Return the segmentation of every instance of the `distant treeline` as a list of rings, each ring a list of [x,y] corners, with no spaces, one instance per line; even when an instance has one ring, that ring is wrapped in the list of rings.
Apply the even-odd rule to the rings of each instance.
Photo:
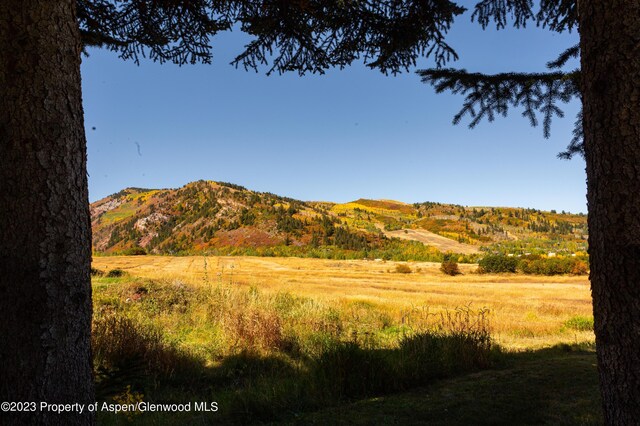
[[[432,247],[426,246],[419,242],[411,241],[402,241],[394,239],[388,241],[384,247],[359,250],[348,249],[335,245],[324,245],[315,247],[311,245],[302,246],[284,245],[257,247],[241,247],[227,246],[211,248],[204,250],[183,250],[170,253],[162,251],[161,255],[174,255],[179,256],[198,255],[221,256],[248,256],[271,257],[291,257],[348,260],[377,259],[393,261],[409,261],[442,262],[445,258],[452,257],[461,263],[477,263],[481,255],[471,254],[445,254]],[[143,255],[148,253],[140,246],[108,254],[96,252],[95,255]]]
[[[530,255],[518,257],[514,256],[494,255],[487,255],[478,262],[479,266],[479,272],[484,273],[512,273],[521,272],[525,274],[544,275],[561,275],[565,274],[576,275],[584,275],[588,273],[589,266],[588,257],[584,256],[566,257],[546,257],[539,255]]]

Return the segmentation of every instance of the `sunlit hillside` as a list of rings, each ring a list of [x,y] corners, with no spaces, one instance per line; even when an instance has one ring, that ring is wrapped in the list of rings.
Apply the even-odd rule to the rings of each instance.
[[[472,207],[432,202],[410,204],[389,200],[372,200],[362,199],[342,204],[327,202],[305,202],[268,193],[255,192],[234,184],[209,181],[197,181],[178,189],[154,189],[128,188],[91,204],[94,252],[101,253],[145,254],[188,254],[203,253],[272,256],[295,256],[329,258],[377,258],[403,260],[440,261],[444,252],[461,253],[460,261],[474,261],[482,251],[510,254],[580,254],[586,250],[586,215],[508,207]]]

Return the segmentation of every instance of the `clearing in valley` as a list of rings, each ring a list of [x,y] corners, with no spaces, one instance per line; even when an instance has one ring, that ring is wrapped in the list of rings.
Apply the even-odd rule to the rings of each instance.
[[[422,229],[403,229],[405,230],[387,231],[383,233],[390,238],[398,238],[408,240],[418,241],[426,245],[434,247],[443,252],[448,252],[468,254],[475,254],[480,253],[479,249],[475,246],[458,242],[449,238],[444,237],[429,231]]]
[[[593,332],[571,324],[588,321],[592,314],[589,282],[586,276],[536,276],[517,274],[476,274],[476,265],[459,265],[463,275],[451,277],[439,272],[439,263],[309,259],[297,258],[172,256],[107,256],[94,258],[92,266],[103,271],[120,269],[134,276],[156,279],[177,280],[196,285],[231,284],[238,287],[252,287],[268,293],[289,293],[347,307],[364,303],[397,319],[409,318],[411,312],[428,310],[431,314],[463,307],[477,310],[487,308],[495,340],[504,347],[514,349],[537,348],[554,344],[593,341]],[[397,264],[407,264],[413,272],[408,274],[396,273]]]

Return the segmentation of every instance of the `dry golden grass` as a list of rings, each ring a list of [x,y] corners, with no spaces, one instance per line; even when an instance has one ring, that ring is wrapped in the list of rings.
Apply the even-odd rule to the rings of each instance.
[[[239,286],[253,286],[265,292],[285,292],[310,297],[350,310],[357,309],[358,305],[364,303],[386,313],[396,320],[410,322],[412,317],[466,306],[476,309],[489,308],[494,339],[503,346],[513,349],[535,348],[566,342],[593,341],[593,332],[568,330],[563,323],[575,316],[592,316],[592,310],[588,277],[560,276],[555,277],[475,274],[476,265],[460,265],[461,275],[451,277],[440,272],[438,263],[407,262],[413,272],[409,274],[395,273],[396,266],[405,262],[349,261],[291,258],[219,257],[121,256],[93,258],[93,267],[104,271],[119,268],[133,275],[148,278],[174,279],[198,285],[232,284]]]

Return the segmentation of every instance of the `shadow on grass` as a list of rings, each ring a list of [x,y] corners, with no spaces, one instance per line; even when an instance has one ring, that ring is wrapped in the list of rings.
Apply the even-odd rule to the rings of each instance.
[[[475,425],[510,425],[533,424],[568,425],[598,425],[603,423],[599,393],[595,353],[589,349],[573,346],[561,345],[556,347],[519,354],[506,354],[500,367],[436,382],[426,387],[414,389],[409,392],[367,399],[285,420],[280,424],[351,424],[355,425],[376,424]]]
[[[217,401],[221,411],[215,413],[146,413],[124,421],[122,416],[101,416],[101,424],[230,424],[337,424],[376,425],[409,424],[447,425],[494,424],[514,425],[523,424],[585,425],[602,423],[594,352],[576,347],[562,346],[519,354],[502,354],[493,368],[477,371],[481,366],[463,368],[459,365],[446,366],[432,357],[422,369],[406,359],[407,353],[400,350],[364,350],[350,343],[315,360],[307,360],[294,367],[286,357],[263,357],[256,354],[244,353],[227,358],[217,367],[191,369],[170,377],[158,377],[145,383],[154,383],[144,400],[159,402]]]
[[[566,346],[519,354],[505,354],[492,346],[489,333],[483,322],[469,322],[469,312],[446,322],[447,327],[401,338],[398,346],[392,349],[374,348],[365,341],[345,342],[329,338],[320,354],[311,356],[300,350],[300,340],[293,339],[263,352],[246,350],[208,364],[203,361],[203,357],[166,339],[158,329],[149,323],[107,310],[94,318],[93,343],[97,376],[97,393],[101,400],[130,403],[142,400],[151,403],[174,403],[217,402],[219,410],[215,413],[192,410],[181,413],[154,412],[121,414],[99,413],[99,424],[259,424],[269,422],[294,424],[601,424],[594,353],[588,349]],[[172,301],[171,306],[184,306]]]
[[[152,402],[217,401],[220,408],[219,412],[208,416],[202,413],[166,414],[162,417],[148,413],[137,415],[130,420],[138,424],[154,424],[162,419],[162,424],[207,423],[257,423],[287,419],[301,414],[355,401],[366,397],[403,391],[419,386],[427,385],[436,380],[488,368],[497,354],[491,347],[488,334],[446,333],[430,332],[404,338],[398,347],[393,349],[366,349],[353,342],[338,342],[318,357],[294,357],[285,353],[266,356],[250,352],[244,352],[225,358],[217,365],[208,367],[194,359],[189,362],[171,348],[143,335],[133,340],[137,343],[127,350],[114,351],[112,360],[107,357],[108,352],[102,352],[101,371],[97,385],[98,393],[103,400],[130,401],[137,398]],[[101,423],[118,423],[122,418],[106,414],[101,417]],[[176,369],[167,369],[171,359],[176,360]]]

